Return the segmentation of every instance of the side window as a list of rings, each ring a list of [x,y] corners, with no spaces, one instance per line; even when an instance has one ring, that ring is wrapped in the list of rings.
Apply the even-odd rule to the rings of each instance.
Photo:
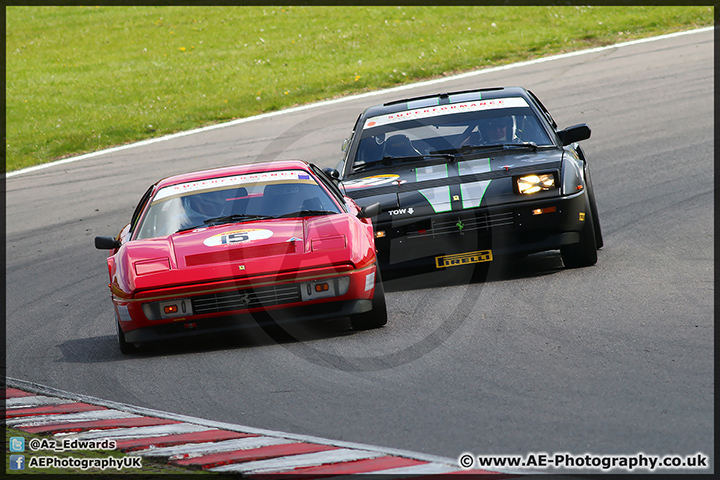
[[[557,124],[549,112],[542,103],[535,95],[532,91],[528,91],[528,93],[536,104],[540,109],[554,129],[557,129]]]
[[[355,140],[355,136],[361,133],[360,126],[361,128],[361,119],[363,115],[361,113],[356,120],[351,134],[344,144],[342,162],[341,160],[342,170],[340,173],[343,178],[350,168],[349,166],[353,163],[351,159],[350,153]]]
[[[142,197],[135,210],[131,218],[130,224],[131,226],[129,233],[133,233],[137,225],[140,216],[146,204],[149,200],[154,190],[155,185],[151,185]]]

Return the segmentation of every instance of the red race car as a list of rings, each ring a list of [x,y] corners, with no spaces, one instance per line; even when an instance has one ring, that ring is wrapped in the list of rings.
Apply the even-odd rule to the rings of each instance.
[[[219,333],[255,325],[278,324],[288,321],[349,317],[354,329],[376,328],[387,323],[384,293],[378,270],[371,217],[377,214],[379,204],[360,209],[353,200],[343,195],[325,173],[314,165],[301,161],[282,161],[220,168],[168,177],[151,186],[141,199],[130,221],[116,237],[95,237],[95,248],[111,250],[107,261],[120,350],[128,354],[141,343],[203,333]]]

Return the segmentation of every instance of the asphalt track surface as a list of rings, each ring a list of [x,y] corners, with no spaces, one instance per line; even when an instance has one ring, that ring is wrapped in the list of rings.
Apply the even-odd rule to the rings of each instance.
[[[461,453],[523,455],[532,452],[594,454],[710,455],[714,471],[714,123],[713,30],[452,79],[446,82],[298,110],[99,155],[87,159],[7,177],[7,376],[113,401],[229,423],[457,458]],[[449,280],[430,278],[388,282],[389,325],[378,330],[355,333],[342,321],[320,326],[291,328],[282,339],[258,329],[243,337],[182,344],[130,356],[121,355],[116,345],[104,253],[93,248],[94,235],[115,235],[128,220],[137,201],[150,184],[167,175],[202,168],[285,158],[301,158],[331,167],[340,159],[340,145],[363,108],[383,101],[422,94],[499,85],[522,85],[536,92],[561,127],[586,122],[594,133],[582,144],[589,159],[605,241],[596,267],[564,270],[558,251],[535,255],[516,262],[493,262],[486,278],[473,281],[460,271]]]

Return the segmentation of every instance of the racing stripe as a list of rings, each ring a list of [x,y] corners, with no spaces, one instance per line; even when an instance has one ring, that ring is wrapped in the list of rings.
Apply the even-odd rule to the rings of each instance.
[[[435,188],[439,186],[447,186],[471,182],[489,180],[510,177],[530,172],[535,173],[541,173],[553,171],[559,171],[562,163],[558,161],[552,162],[538,162],[513,168],[508,170],[494,170],[479,174],[461,175],[451,177],[427,179],[420,182],[410,182],[394,185],[380,186],[349,191],[348,194],[352,199],[359,199],[389,194],[397,194],[422,190],[425,185],[428,185],[427,190]]]
[[[481,203],[486,190],[491,180],[465,183],[460,185],[462,200],[462,209],[477,208]],[[464,175],[485,173],[491,171],[490,158],[484,159],[471,160],[458,163],[458,172],[460,176]]]
[[[437,187],[418,190],[425,197],[436,213],[444,212],[452,210],[450,195],[450,186],[440,186]],[[416,168],[416,181],[419,182],[430,180],[443,179],[448,178],[448,170],[445,164]]]

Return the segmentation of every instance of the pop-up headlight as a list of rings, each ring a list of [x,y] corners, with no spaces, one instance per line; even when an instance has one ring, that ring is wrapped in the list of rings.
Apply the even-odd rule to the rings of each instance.
[[[142,275],[161,272],[170,270],[170,265],[169,260],[166,256],[165,258],[160,258],[140,261],[134,262],[135,271],[137,275]]]

